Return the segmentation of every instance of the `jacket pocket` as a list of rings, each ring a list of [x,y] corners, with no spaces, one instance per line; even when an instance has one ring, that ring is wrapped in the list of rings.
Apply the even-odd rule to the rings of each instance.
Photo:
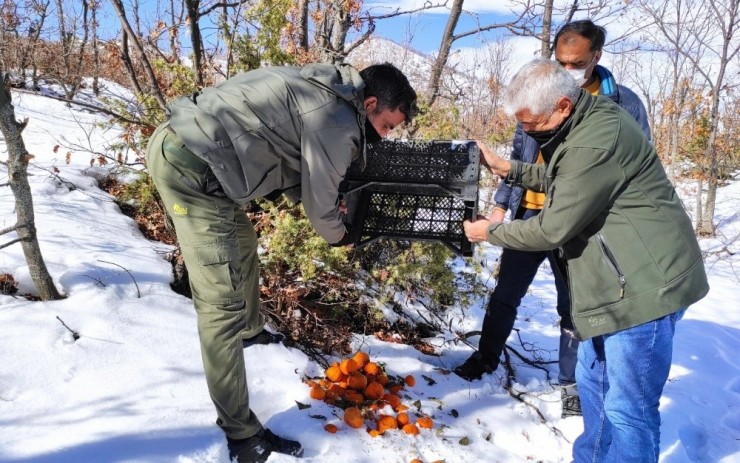
[[[607,263],[615,275],[619,283],[620,291],[619,299],[623,299],[624,297],[626,282],[625,276],[616,258],[606,242],[602,233],[597,233],[596,238]]]

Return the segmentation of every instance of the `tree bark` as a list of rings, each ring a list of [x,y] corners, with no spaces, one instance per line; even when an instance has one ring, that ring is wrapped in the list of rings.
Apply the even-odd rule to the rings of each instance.
[[[5,138],[8,151],[8,166],[10,186],[15,198],[15,206],[17,218],[17,232],[21,241],[21,246],[28,264],[30,275],[37,289],[42,300],[55,300],[63,298],[55,286],[46,266],[39,245],[35,225],[32,196],[27,177],[27,167],[30,157],[25,147],[21,134],[27,121],[21,123],[16,120],[12,103],[9,84],[9,76],[5,75],[0,86],[0,130]],[[3,71],[0,67],[0,76]]]
[[[299,12],[298,27],[298,44],[300,48],[304,53],[308,53],[309,43],[308,25],[309,9],[309,0],[299,0],[297,8]]]
[[[127,33],[134,46],[139,53],[142,64],[149,80],[150,90],[163,111],[166,110],[166,102],[159,87],[158,82],[141,43],[137,37],[126,17],[124,7],[121,0],[112,0],[111,2],[114,7],[122,25],[124,33]]]
[[[540,37],[541,43],[541,57],[545,59],[550,59],[552,53],[551,48],[552,19],[553,5],[553,0],[546,0],[545,2],[542,20],[543,25]]]
[[[430,108],[439,96],[441,77],[448,60],[451,47],[454,40],[454,33],[458,23],[462,10],[464,0],[454,0],[442,39],[440,46],[438,55],[434,63],[431,74],[427,90]]]
[[[199,23],[200,15],[199,10],[200,4],[200,0],[185,0],[187,15],[189,19],[189,23],[193,57],[193,68],[196,85],[200,88],[204,88],[203,69],[203,45]]]

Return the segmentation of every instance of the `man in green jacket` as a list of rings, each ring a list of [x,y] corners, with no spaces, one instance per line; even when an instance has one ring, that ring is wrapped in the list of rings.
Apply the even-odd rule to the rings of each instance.
[[[416,95],[405,76],[391,64],[373,65],[359,72],[348,65],[315,64],[302,67],[267,67],[238,75],[216,86],[176,100],[169,107],[171,117],[152,134],[147,151],[147,166],[173,224],[188,272],[197,318],[203,364],[210,396],[217,410],[217,423],[226,434],[230,457],[242,462],[265,462],[272,451],[298,456],[304,451],[298,442],[282,438],[264,428],[249,406],[243,347],[277,341],[266,329],[259,308],[259,275],[256,233],[243,208],[252,199],[286,197],[295,202],[300,201],[314,229],[333,246],[349,245],[352,233],[343,226],[338,188],[351,162],[364,162],[366,143],[377,141],[397,125],[410,121],[416,112]]]
[[[670,369],[674,328],[688,306],[707,294],[708,286],[701,253],[689,219],[654,150],[633,117],[606,98],[593,96],[579,88],[578,84],[556,61],[536,60],[520,69],[504,93],[505,110],[515,116],[525,132],[539,142],[545,162],[544,166],[500,159],[481,143],[482,162],[511,184],[546,193],[544,209],[535,219],[493,224],[484,218],[464,224],[467,237],[472,241],[485,241],[507,248],[528,251],[557,250],[568,277],[573,325],[580,342],[576,372],[584,420],[584,433],[574,442],[573,455],[575,462],[657,462],[659,451],[659,400]]]

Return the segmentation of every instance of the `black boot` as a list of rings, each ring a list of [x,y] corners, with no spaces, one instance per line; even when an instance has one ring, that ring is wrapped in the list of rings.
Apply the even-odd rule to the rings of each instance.
[[[297,457],[303,456],[303,448],[299,442],[282,438],[274,434],[268,429],[262,429],[255,435],[251,437],[243,439],[235,439],[227,438],[227,444],[230,459],[239,463],[264,463],[272,452],[281,453]]]
[[[566,418],[572,416],[582,416],[582,414],[579,394],[576,384],[570,384],[561,386],[561,399],[562,407],[561,418]]]
[[[472,381],[477,379],[481,379],[483,374],[491,374],[498,366],[498,361],[491,362],[484,358],[480,352],[476,351],[461,365],[460,365],[453,370],[455,374],[468,381]]]
[[[276,343],[280,343],[284,338],[283,334],[277,333],[273,333],[264,329],[254,336],[248,339],[243,339],[243,349],[257,344],[262,345],[266,345]]]

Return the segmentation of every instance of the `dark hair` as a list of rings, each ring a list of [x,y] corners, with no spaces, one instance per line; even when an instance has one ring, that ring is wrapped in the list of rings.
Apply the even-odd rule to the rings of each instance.
[[[590,51],[593,52],[601,51],[604,45],[606,38],[606,29],[593,23],[591,20],[579,20],[566,23],[559,29],[555,36],[553,43],[553,51],[556,46],[561,36],[566,33],[575,33],[589,40],[591,44]]]
[[[359,72],[365,84],[364,93],[365,98],[373,96],[377,98],[378,102],[377,110],[389,109],[394,110],[399,109],[406,117],[406,122],[410,122],[418,113],[417,100],[417,94],[411,86],[407,78],[400,70],[390,63],[384,63],[382,64],[372,65]]]

